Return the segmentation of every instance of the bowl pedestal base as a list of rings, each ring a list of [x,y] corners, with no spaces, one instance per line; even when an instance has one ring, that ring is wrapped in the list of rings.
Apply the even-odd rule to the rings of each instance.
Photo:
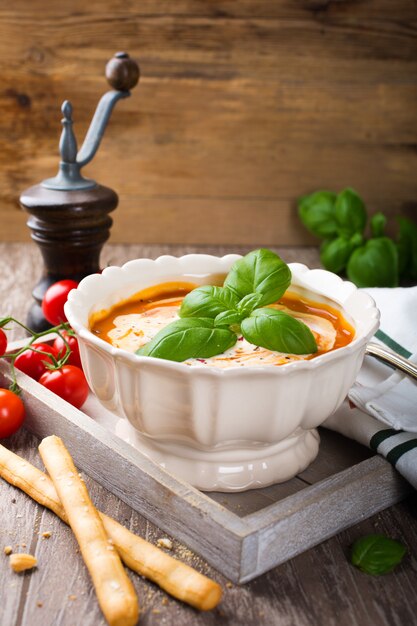
[[[203,491],[214,491],[229,492],[260,488],[291,479],[306,468],[317,456],[319,445],[319,436],[316,429],[308,430],[298,429],[291,435],[278,443],[271,445],[246,445],[240,442],[219,448],[201,449],[174,441],[163,441],[150,438],[137,431],[126,419],[120,419],[116,427],[116,434],[131,445],[173,474]]]

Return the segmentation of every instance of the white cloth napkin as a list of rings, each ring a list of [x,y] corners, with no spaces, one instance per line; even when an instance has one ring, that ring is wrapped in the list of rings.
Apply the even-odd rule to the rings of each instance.
[[[357,441],[373,449],[387,458],[412,485],[417,489],[417,417],[417,382],[405,375],[379,362],[374,357],[366,356],[359,374],[344,403],[323,425]],[[374,299],[381,312],[381,322],[380,327],[372,341],[384,344],[392,350],[417,363],[417,287],[410,288],[372,289],[365,289]]]

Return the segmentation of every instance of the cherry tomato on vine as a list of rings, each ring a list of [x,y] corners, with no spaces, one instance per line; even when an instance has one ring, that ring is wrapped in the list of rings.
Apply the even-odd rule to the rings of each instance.
[[[79,350],[78,342],[75,336],[65,331],[61,333],[67,342],[71,351],[68,359],[66,364],[73,365],[82,369],[82,367]],[[58,360],[59,359],[63,358],[66,352],[66,346],[64,341],[61,336],[58,335],[53,344],[53,347],[57,355]]]
[[[7,337],[5,332],[0,327],[0,356],[2,356],[5,354],[7,347]]]
[[[77,408],[81,407],[87,398],[89,390],[87,382],[84,373],[80,368],[70,365],[65,365],[58,369],[45,371],[38,382]]]
[[[52,354],[55,358],[56,353],[53,347],[45,343],[34,343],[32,346],[41,352],[36,352],[28,348],[20,355],[16,359],[14,363],[15,367],[22,371],[32,378],[38,381],[47,369],[44,362],[51,364],[54,362],[53,361],[48,354]]]
[[[70,291],[78,286],[78,283],[72,280],[67,279],[56,282],[49,287],[44,296],[42,303],[42,310],[45,317],[48,322],[55,326],[63,322],[67,321],[64,311],[64,306]]]
[[[22,400],[12,391],[5,389],[0,389],[0,438],[8,437],[16,432],[23,423],[25,415],[25,409]]]

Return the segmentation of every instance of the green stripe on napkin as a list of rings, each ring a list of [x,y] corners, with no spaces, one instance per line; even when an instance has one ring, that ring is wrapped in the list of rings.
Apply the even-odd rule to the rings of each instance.
[[[410,352],[385,333],[380,329],[375,333],[375,337],[378,339],[388,347],[393,350],[397,352],[397,353],[405,358],[410,358],[413,354]]]
[[[385,429],[379,431],[374,434],[370,440],[369,444],[370,448],[376,452],[380,444],[387,439],[395,435],[398,435],[400,431],[389,428]]]
[[[402,455],[411,450],[417,447],[417,439],[414,438],[400,444],[391,449],[386,456],[386,458],[389,462],[395,466],[398,461]]]

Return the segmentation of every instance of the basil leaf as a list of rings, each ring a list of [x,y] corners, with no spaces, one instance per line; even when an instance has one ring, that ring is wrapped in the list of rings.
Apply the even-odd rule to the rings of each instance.
[[[180,318],[191,317],[214,318],[220,313],[227,310],[234,309],[240,299],[231,291],[222,287],[206,285],[195,289],[186,295],[182,302],[179,313]]]
[[[370,224],[372,236],[374,238],[383,237],[385,233],[384,233],[387,220],[384,214],[380,212],[377,212],[371,217]]]
[[[352,246],[352,250],[365,244],[364,236],[361,233],[357,232],[350,239],[351,244]]]
[[[360,233],[356,233],[350,238],[340,236],[334,239],[323,242],[320,249],[320,259],[322,264],[326,269],[335,273],[339,273],[344,271],[353,250],[363,244],[363,237]]]
[[[267,249],[260,249],[251,252],[234,263],[225,279],[224,286],[231,290],[241,299],[246,295],[254,293],[262,296],[258,305],[263,305],[275,302],[282,296],[290,284],[291,280],[291,273],[289,267],[282,261],[278,255]]]
[[[398,254],[397,249],[393,241],[389,238],[385,237],[371,239],[363,246],[356,249],[352,254],[347,265],[347,275],[349,279],[359,287],[396,287],[398,284]]]
[[[334,209],[336,198],[336,194],[328,191],[318,191],[300,198],[298,205],[299,215],[301,220],[308,230],[319,238],[327,238],[337,234],[337,224]]]
[[[391,572],[402,560],[407,551],[404,545],[397,541],[382,535],[374,534],[370,534],[355,541],[352,547],[351,556],[351,561],[354,566],[366,573],[373,575],[379,575]]]
[[[263,296],[259,293],[250,293],[240,300],[237,306],[237,310],[241,315],[241,319],[245,317],[251,313],[254,309],[258,307],[262,300]]]
[[[273,308],[261,308],[256,310],[248,317],[241,322],[241,331],[246,340],[253,344],[263,347],[270,350],[291,354],[309,354],[317,351],[317,345],[314,337],[310,329],[303,323],[284,312]]]
[[[214,320],[214,324],[216,327],[221,326],[227,326],[227,327],[232,325],[239,324],[242,318],[242,316],[236,311],[225,311],[218,314]]]
[[[411,220],[406,218],[399,218],[399,237],[397,247],[399,258],[399,272],[401,277],[414,281],[417,281],[417,224]]]
[[[150,356],[180,362],[192,358],[207,358],[222,353],[234,345],[237,340],[236,334],[228,329],[222,328],[215,328],[213,319],[205,318],[183,318],[175,321],[160,330],[153,339],[135,353],[141,356]]]
[[[357,193],[353,189],[347,188],[338,194],[335,205],[335,216],[338,226],[338,233],[347,237],[351,237],[354,233],[358,232],[362,233],[365,229],[367,218],[367,212],[363,201]]]
[[[343,236],[340,236],[332,240],[323,242],[320,249],[320,260],[325,269],[337,273],[341,272],[345,269],[353,248],[350,239]]]

